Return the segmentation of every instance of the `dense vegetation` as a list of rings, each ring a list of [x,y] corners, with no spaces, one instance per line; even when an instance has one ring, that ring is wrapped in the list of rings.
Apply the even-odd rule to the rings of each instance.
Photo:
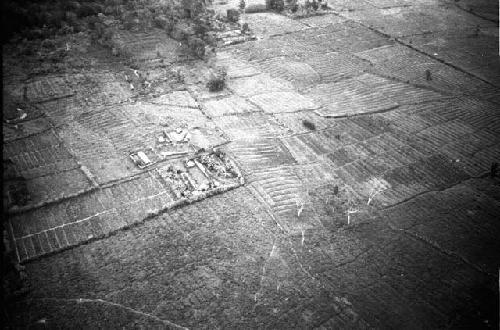
[[[197,0],[185,0],[181,1],[167,0],[79,0],[75,1],[59,0],[4,0],[2,15],[3,43],[16,36],[30,40],[40,38],[46,38],[58,34],[63,34],[83,31],[93,25],[96,16],[100,13],[118,20],[127,28],[132,28],[138,24],[144,23],[149,26],[156,20],[156,24],[165,24],[181,16],[194,11],[193,4],[197,4]]]
[[[84,0],[76,1],[54,0],[44,0],[40,1],[30,0],[5,0],[3,4],[2,13],[2,27],[3,31],[2,38],[3,43],[9,40],[16,34],[28,39],[42,38],[57,33],[63,33],[65,30],[77,32],[85,27],[85,17],[94,16],[105,9],[104,4],[110,1],[102,1]]]

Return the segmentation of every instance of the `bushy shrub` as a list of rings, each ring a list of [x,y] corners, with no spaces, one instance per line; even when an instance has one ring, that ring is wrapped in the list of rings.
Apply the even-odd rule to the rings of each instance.
[[[95,3],[82,3],[76,10],[77,17],[81,18],[84,17],[96,15],[104,10],[102,10],[102,5]]]
[[[239,19],[240,13],[238,10],[234,9],[228,9],[227,12],[227,18],[230,22],[237,23]]]
[[[52,39],[44,39],[41,43],[41,47],[46,49],[49,50],[54,50],[56,47],[57,46],[55,41]]]
[[[288,0],[287,5],[287,10],[292,14],[297,17],[305,17],[318,14],[320,10],[325,10],[329,9],[328,5],[326,0],[307,0],[303,3],[299,4],[297,0]]]
[[[274,10],[278,12],[280,12],[284,10],[284,0],[269,0],[269,9]]]
[[[241,27],[241,32],[242,34],[246,34],[250,32],[250,29],[248,23],[243,23]]]
[[[310,130],[316,130],[316,127],[314,123],[310,121],[305,119],[305,120],[302,121],[303,126]]]
[[[312,9],[316,11],[317,10],[319,9],[319,5],[317,1],[316,3],[316,0],[313,0],[311,4]]]
[[[68,24],[69,25],[74,27],[75,26],[78,24],[77,16],[75,12],[71,11],[66,11],[65,14],[65,20]]]
[[[54,10],[47,14],[47,24],[52,27],[59,28],[61,27],[64,22],[65,18],[65,12],[62,10]]]
[[[105,5],[110,6],[118,6],[123,5],[124,1],[122,0],[105,0]]]
[[[207,87],[210,92],[215,92],[222,91],[224,88],[226,84],[226,80],[227,74],[226,70],[223,68],[218,68],[214,70],[211,73],[209,80],[207,84]]]
[[[188,45],[190,50],[192,54],[199,58],[203,58],[205,54],[205,45],[206,45],[204,41],[197,37],[190,37],[188,40]]]
[[[164,30],[169,31],[171,26],[168,18],[164,15],[159,15],[154,18],[154,23],[156,27]]]

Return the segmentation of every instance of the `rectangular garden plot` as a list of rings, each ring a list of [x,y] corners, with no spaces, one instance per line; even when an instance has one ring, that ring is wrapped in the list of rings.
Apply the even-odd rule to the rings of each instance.
[[[159,59],[164,59],[172,61],[177,59],[177,50],[179,47],[179,43],[167,36],[166,32],[159,29],[153,29],[147,33],[142,33],[126,31],[118,31],[112,38],[111,42],[122,55],[128,56],[136,60],[144,62]]]
[[[230,144],[225,148],[234,154],[237,160],[242,167],[250,172],[264,168],[276,167],[283,165],[289,165],[296,164],[296,161],[283,143],[278,139],[259,139],[261,140],[245,141],[236,141]]]
[[[395,108],[401,105],[417,103],[422,103],[442,98],[443,96],[433,91],[414,87],[404,83],[396,82],[370,74],[363,74],[361,76],[336,83],[319,85],[310,94],[311,97],[324,105],[324,109],[318,110],[317,113],[322,116],[329,117],[338,117],[385,111]]]
[[[231,140],[249,140],[265,138],[273,138],[281,136],[287,132],[271,115],[259,113],[250,113],[252,114],[238,115],[230,115],[214,118],[214,121]]]
[[[78,165],[70,153],[58,138],[52,130],[44,132],[21,139],[16,140],[9,142],[4,145],[3,154],[3,159],[10,159],[16,167],[17,173],[28,179],[77,168]]]
[[[89,240],[105,236],[116,230],[144,219],[149,212],[156,211],[169,204],[172,200],[165,191],[161,183],[151,175],[144,175],[133,180],[99,190],[95,190],[36,209],[11,217],[10,222],[18,256],[21,262],[45,255],[65,248],[78,245]]]
[[[141,174],[132,179],[99,189],[94,189],[85,193],[12,216],[9,220],[18,257],[21,262],[42,256],[95,239],[103,237],[118,230],[140,222],[149,217],[180,205],[197,201],[207,197],[239,186],[244,183],[244,178],[234,162],[223,151],[211,150],[180,160],[175,160],[150,172]]]
[[[30,102],[41,103],[70,98],[80,98],[96,104],[110,104],[119,102],[128,98],[132,95],[128,89],[128,85],[120,81],[112,73],[92,72],[85,73],[68,74],[43,77],[34,79],[25,85],[27,98]],[[18,97],[23,96],[25,88],[20,85],[11,92]]]

